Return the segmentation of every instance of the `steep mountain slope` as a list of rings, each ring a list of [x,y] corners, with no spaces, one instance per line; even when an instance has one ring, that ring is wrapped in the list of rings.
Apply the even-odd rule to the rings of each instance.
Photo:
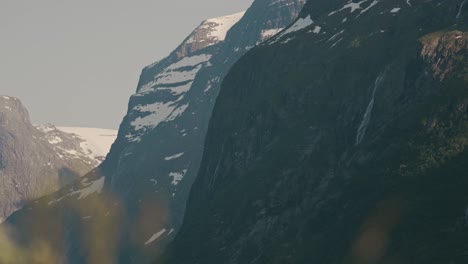
[[[467,263],[468,181],[466,170],[468,135],[468,12],[462,0],[429,1],[381,0],[346,1],[342,0],[309,0],[297,21],[277,36],[251,51],[236,63],[224,80],[210,123],[200,172],[193,186],[183,226],[167,252],[157,263],[269,263]]]
[[[80,146],[80,142],[71,135],[61,131],[53,130],[51,126],[36,129],[30,122],[29,115],[19,99],[5,96],[0,96],[0,175],[1,179],[0,186],[0,222],[14,211],[20,208],[25,201],[43,196],[57,190],[95,168],[99,163],[93,158],[75,155],[76,151]]]
[[[142,72],[137,91],[130,99],[128,112],[121,125],[117,139],[106,159],[99,168],[84,178],[82,182],[30,204],[27,209],[18,212],[7,220],[16,231],[13,236],[19,244],[34,248],[34,240],[42,241],[54,254],[54,261],[66,261],[70,263],[116,263],[144,263],[154,258],[161,248],[175,236],[182,222],[188,193],[199,167],[208,123],[221,81],[235,61],[257,44],[293,21],[304,4],[304,0],[257,0],[247,12],[220,18],[210,19],[204,22],[168,57],[145,68]],[[30,220],[40,217],[41,225]],[[227,31],[239,18],[240,22]]]

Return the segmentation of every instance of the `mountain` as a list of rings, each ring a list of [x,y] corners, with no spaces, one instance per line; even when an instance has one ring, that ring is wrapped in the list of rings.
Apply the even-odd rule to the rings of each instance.
[[[0,222],[23,205],[26,201],[40,197],[53,192],[77,179],[98,166],[100,162],[96,156],[87,156],[80,144],[87,144],[84,140],[75,135],[58,130],[51,125],[34,127],[31,123],[28,112],[19,99],[12,97],[0,96],[0,176],[2,180],[0,184]]]
[[[243,263],[383,263],[467,263],[468,205],[466,165],[468,161],[468,8],[463,0],[369,0],[355,1],[333,0],[309,0],[294,24],[250,51],[235,64],[224,79],[209,126],[201,166],[190,195],[184,223],[175,239],[158,263]]]
[[[70,157],[80,159],[92,165],[95,169],[105,158],[117,136],[117,130],[108,129],[73,127],[56,127],[50,123],[45,125],[40,125],[35,127],[43,133],[48,142],[54,146],[57,154],[62,157]]]
[[[145,68],[142,72],[136,93],[130,97],[127,115],[123,119],[117,138],[105,160],[98,168],[74,185],[29,204],[25,209],[14,214],[5,226],[13,236],[9,245],[17,251],[17,245],[27,245],[31,253],[42,248],[36,247],[34,241],[41,241],[52,254],[50,262],[87,263],[146,263],[154,258],[176,234],[183,220],[186,201],[200,164],[207,127],[222,79],[236,61],[249,50],[291,23],[298,14],[305,1],[301,0],[257,0],[246,12],[204,21],[169,56]],[[41,219],[39,224],[34,218]]]
[[[111,129],[94,128],[80,127],[58,127],[58,129],[67,133],[73,134],[81,141],[80,145],[84,153],[93,158],[100,163],[104,160],[110,150],[112,145],[115,141],[118,131]]]
[[[131,230],[127,235],[126,241],[134,240],[133,245],[123,244],[121,254],[131,256],[143,246],[144,255],[151,255],[160,249],[176,235],[184,217],[185,206],[190,189],[199,169],[207,127],[216,98],[218,94],[221,81],[232,66],[243,54],[266,38],[265,31],[285,27],[292,22],[302,7],[304,1],[256,1],[245,13],[241,13],[224,18],[211,19],[206,21],[167,58],[144,69],[136,93],[130,100],[129,111],[120,128],[119,137],[116,144],[101,167],[107,178],[106,187],[113,193],[119,194],[128,216],[127,230]],[[195,50],[191,43],[207,43],[194,36],[199,36],[200,28],[205,29],[206,25],[221,20],[233,21],[233,16],[238,20],[228,31],[223,26],[223,41],[215,45],[211,40],[208,47],[197,46]],[[157,213],[148,213],[152,208],[158,208]],[[134,259],[134,263],[141,263],[139,259]],[[138,230],[132,230],[135,226],[139,226]]]
[[[123,194],[123,199],[128,205],[129,215],[136,216],[141,209],[139,200],[143,199],[142,204],[158,204],[164,200],[165,215],[160,221],[155,221],[148,227],[150,235],[144,231],[139,243],[151,241],[152,235],[161,232],[163,236],[175,235],[181,225],[190,188],[197,174],[203,149],[204,139],[214,103],[218,94],[220,83],[232,65],[247,51],[265,38],[265,31],[277,30],[288,25],[295,18],[302,6],[303,1],[289,1],[256,1],[246,13],[241,13],[223,18],[210,19],[204,22],[167,58],[144,69],[142,73],[136,94],[131,97],[129,105],[129,112],[122,123],[116,144],[101,167],[108,180],[106,184],[113,193]],[[223,42],[215,43],[208,37],[208,42],[203,39],[214,34],[204,30],[217,21],[229,21],[233,24],[234,18],[239,21],[228,32],[225,26],[220,30],[215,27],[210,29],[217,32],[222,31]]]

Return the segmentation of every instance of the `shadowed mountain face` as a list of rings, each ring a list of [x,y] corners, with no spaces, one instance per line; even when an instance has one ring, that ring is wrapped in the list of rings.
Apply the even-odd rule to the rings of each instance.
[[[468,135],[468,8],[462,0],[435,1],[379,0],[348,1],[340,0],[309,0],[297,21],[278,35],[250,51],[236,63],[224,80],[210,121],[202,163],[191,193],[183,226],[163,257],[155,263],[214,263],[351,263],[467,263],[468,181],[466,170]]]
[[[223,78],[235,62],[250,49],[278,32],[294,20],[304,4],[304,0],[257,0],[247,12],[206,20],[169,56],[143,69],[136,93],[130,99],[128,112],[121,125],[117,139],[103,164],[76,184],[28,205],[27,209],[18,212],[8,219],[15,242],[35,249],[35,240],[42,241],[52,253],[52,260],[73,263],[145,263],[152,260],[168,242],[174,238],[183,220],[186,202],[190,188],[198,172],[209,119]],[[41,225],[29,220],[39,215]]]
[[[23,205],[27,201],[49,194],[70,183],[77,180],[81,176],[90,171],[99,164],[88,157],[72,155],[70,153],[80,148],[80,142],[71,135],[59,130],[52,136],[32,125],[27,111],[22,104],[19,99],[0,95],[0,217],[1,221]]]

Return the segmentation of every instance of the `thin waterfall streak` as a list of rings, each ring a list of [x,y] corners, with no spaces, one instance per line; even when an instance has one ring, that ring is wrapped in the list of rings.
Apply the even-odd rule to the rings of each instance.
[[[464,0],[461,4],[459,8],[459,10],[457,14],[456,19],[459,19],[462,13],[464,7],[468,1],[468,0]]]
[[[374,88],[373,90],[371,99],[366,109],[366,111],[357,132],[356,141],[355,145],[359,145],[362,141],[363,140],[370,122],[375,102],[375,96],[378,89],[386,73],[386,71],[384,71],[376,80],[374,84]]]

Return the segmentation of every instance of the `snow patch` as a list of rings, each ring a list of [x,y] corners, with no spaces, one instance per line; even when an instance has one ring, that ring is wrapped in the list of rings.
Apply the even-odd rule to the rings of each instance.
[[[364,0],[357,3],[351,2],[343,6],[341,9],[333,11],[327,15],[330,16],[331,16],[346,9],[350,9],[351,14],[352,13],[359,9],[363,9],[361,8],[361,4],[367,2],[367,0]]]
[[[133,129],[137,131],[149,127],[156,127],[160,123],[167,119],[176,108],[177,106],[177,102],[170,102],[164,103],[158,102],[153,104],[145,105],[140,105],[136,106],[133,110],[138,111],[142,113],[151,113],[148,115],[143,117],[139,117],[132,122]]]
[[[193,67],[205,62],[211,59],[212,55],[204,54],[200,54],[202,55],[198,55],[189,57],[185,57],[182,59],[166,68],[166,71],[179,69],[179,68],[192,66]]]
[[[285,36],[294,32],[296,32],[304,29],[310,26],[315,22],[312,20],[310,15],[306,16],[308,17],[297,19],[295,23],[294,23],[288,28],[283,32],[276,37],[271,41],[270,40],[269,45],[276,43],[282,39]],[[285,40],[281,42],[281,44],[285,44],[294,39],[294,37],[290,37]]]
[[[71,195],[79,194],[78,200],[79,199],[80,200],[85,198],[90,195],[96,193],[100,194],[101,193],[104,186],[105,181],[105,177],[102,177],[90,183],[87,183],[86,179],[81,183],[87,185],[87,187],[80,190],[72,193]]]
[[[175,186],[178,185],[179,182],[182,181],[187,171],[187,169],[186,169],[181,172],[171,172],[168,176],[173,178],[171,184]]]
[[[160,123],[172,121],[182,115],[188,107],[190,105],[186,104],[179,106],[178,102],[183,99],[183,94],[175,101],[165,102],[167,103],[158,102],[153,104],[145,105],[139,105],[133,108],[132,111],[137,111],[141,113],[150,113],[147,115],[142,117],[140,116],[130,123],[135,133],[136,132],[141,132],[136,134],[131,132],[125,136],[131,142],[140,142],[143,133],[158,126]]]
[[[186,104],[175,109],[167,119],[166,122],[168,121],[172,121],[174,120],[183,114],[188,107],[190,105]]]
[[[180,153],[170,156],[164,158],[164,160],[168,161],[179,158],[184,155],[184,152],[183,152],[181,153]]]
[[[115,141],[117,137],[118,132],[117,130],[97,128],[71,127],[57,127],[57,129],[67,133],[74,134],[84,141],[79,144],[83,150],[90,158],[97,159],[101,159],[107,155],[112,145]]]
[[[155,89],[158,90],[168,90],[173,95],[179,95],[185,93],[190,90],[191,86],[192,88],[193,81],[191,81],[187,83],[179,86],[173,87],[162,87]]]
[[[262,30],[261,35],[261,39],[262,41],[272,37],[280,32],[284,28],[272,28],[274,29]]]
[[[53,138],[48,140],[49,143],[52,144],[57,144],[62,142],[64,141],[60,138],[56,136],[54,137]]]
[[[45,124],[47,125],[42,125],[36,126],[36,128],[45,133],[48,133],[53,131],[57,128],[56,127],[50,124]]]
[[[194,69],[186,71],[166,71],[156,77],[154,83],[153,81],[152,86],[168,84],[174,84],[181,83],[193,80],[198,72],[202,67],[201,65],[197,65]]]
[[[204,91],[205,93],[209,91],[210,89],[211,91],[211,89],[215,83],[218,83],[220,79],[221,78],[217,77],[215,78],[210,80],[208,83],[207,87]]]
[[[359,16],[366,12],[376,5],[377,4],[380,2],[376,0],[374,0],[368,7],[364,9],[360,12]]]
[[[86,178],[82,180],[81,184],[85,186],[85,187],[79,190],[75,191],[72,192],[56,200],[49,202],[48,205],[51,205],[61,201],[62,200],[67,197],[79,195],[77,199],[80,200],[85,198],[92,194],[96,193],[100,194],[102,192],[104,185],[105,181],[105,177],[102,177],[98,179],[89,183],[88,183]]]
[[[171,90],[171,92],[178,94],[186,92],[190,89],[193,81],[195,77],[202,67],[207,65],[212,56],[204,54],[202,55],[187,57],[182,59],[172,64],[165,69],[160,73],[154,77],[153,81],[150,82],[142,86],[134,96],[142,96],[147,93],[153,92],[159,90]],[[185,69],[190,67],[193,69]]]
[[[313,24],[314,23],[309,14],[308,16],[304,18],[300,18],[290,27],[283,33],[282,32],[282,36],[301,30]]]
[[[160,230],[160,231],[156,233],[146,241],[144,245],[146,246],[152,243],[158,239],[160,237],[168,230],[165,229],[164,229]]]
[[[312,32],[316,34],[319,34],[321,31],[321,27],[320,26],[316,26]]]

